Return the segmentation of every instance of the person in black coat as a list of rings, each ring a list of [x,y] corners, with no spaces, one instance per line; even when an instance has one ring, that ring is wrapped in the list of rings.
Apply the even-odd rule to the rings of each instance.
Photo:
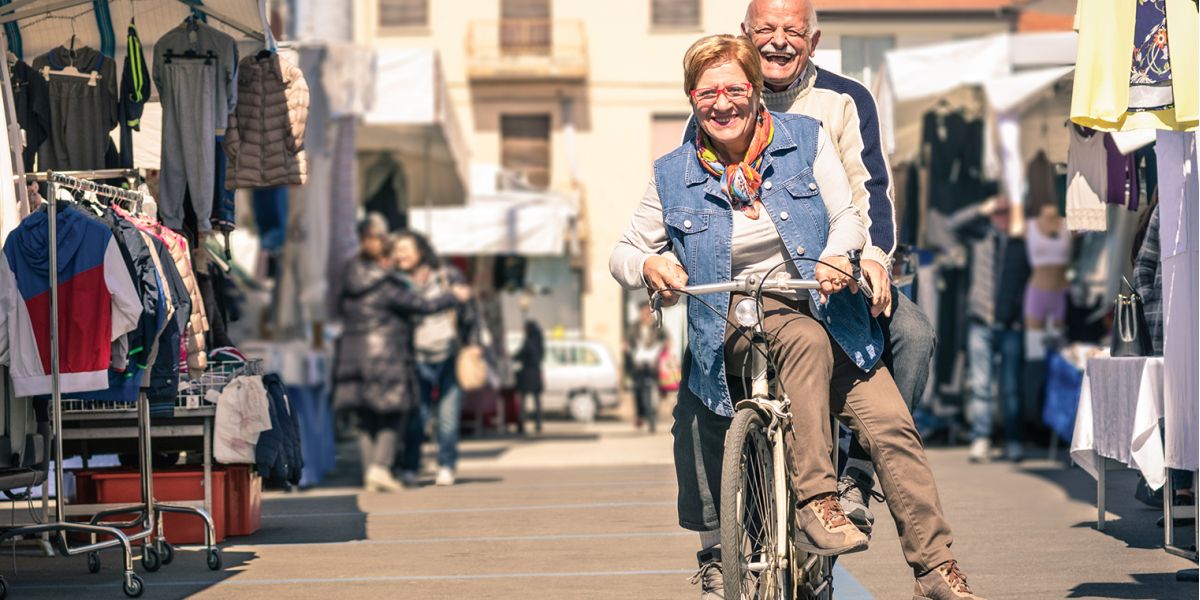
[[[516,374],[516,390],[520,397],[519,403],[521,410],[519,425],[519,430],[524,432],[524,411],[527,399],[532,398],[535,412],[535,428],[539,434],[542,430],[542,409],[541,396],[544,389],[542,370],[542,364],[545,350],[542,330],[534,320],[527,320],[525,324],[525,338],[515,357],[521,365]]]
[[[451,286],[450,293],[428,299],[415,292],[391,269],[389,241],[378,244],[372,239],[364,238],[364,252],[347,266],[338,308],[343,322],[343,332],[338,344],[334,375],[334,408],[341,411],[356,411],[359,417],[360,445],[364,467],[364,486],[369,490],[394,491],[402,488],[391,472],[407,412],[416,407],[417,401],[413,339],[414,321],[417,316],[437,312],[469,299],[470,290],[462,285]],[[364,227],[366,235],[377,236],[378,232]]]

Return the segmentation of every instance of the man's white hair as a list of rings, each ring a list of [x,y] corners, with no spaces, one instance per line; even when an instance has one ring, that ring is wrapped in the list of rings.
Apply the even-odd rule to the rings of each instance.
[[[819,29],[817,12],[814,0],[807,0],[807,17],[806,21],[808,38],[811,38],[812,34]],[[747,32],[753,31],[750,22],[752,9],[756,0],[752,0],[748,3],[743,22],[743,30]]]

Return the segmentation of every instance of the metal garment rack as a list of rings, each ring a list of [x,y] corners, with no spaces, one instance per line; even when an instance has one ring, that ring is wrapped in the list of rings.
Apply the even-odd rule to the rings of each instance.
[[[133,571],[131,542],[144,540],[141,558],[144,568],[153,572],[173,560],[174,550],[164,538],[162,516],[165,512],[188,513],[204,520],[208,568],[218,570],[221,565],[219,552],[215,547],[215,527],[209,512],[201,508],[155,503],[153,490],[150,405],[146,394],[139,394],[136,409],[141,502],[136,504],[100,507],[88,524],[68,521],[68,512],[64,496],[63,401],[60,385],[58,302],[58,282],[56,276],[50,275],[52,432],[54,443],[56,499],[54,520],[47,523],[13,528],[0,533],[0,540],[17,536],[53,533],[52,541],[63,555],[88,554],[88,570],[94,574],[100,570],[99,550],[121,545],[125,565],[123,591],[128,597],[138,597],[144,592],[144,581]],[[48,213],[50,274],[58,273],[57,236],[58,188],[88,191],[112,198],[140,203],[142,194],[55,172],[30,174],[28,179],[48,181],[46,205]],[[67,531],[88,534],[92,543],[72,549],[65,535]],[[111,171],[77,172],[81,175],[103,177],[124,176],[137,171],[115,172]],[[102,522],[105,518],[127,514],[136,515],[132,520],[125,522]],[[47,509],[48,493],[43,493],[43,510]],[[110,536],[115,539],[97,542],[97,536]],[[4,596],[5,584],[0,577],[0,596]],[[136,533],[126,534],[121,529],[137,528]]]

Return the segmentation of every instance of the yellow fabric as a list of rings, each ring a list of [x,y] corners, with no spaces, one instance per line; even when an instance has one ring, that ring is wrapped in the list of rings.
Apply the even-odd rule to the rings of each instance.
[[[1193,0],[1166,0],[1168,47],[1170,53],[1174,107],[1158,111],[1128,112],[1129,85],[1136,9],[1136,0],[1080,0],[1077,6],[1075,25],[1079,34],[1077,61],[1071,107],[1071,121],[1100,131],[1125,131],[1139,129],[1156,129],[1195,131],[1200,123],[1200,81],[1197,76],[1200,65],[1200,15]]]

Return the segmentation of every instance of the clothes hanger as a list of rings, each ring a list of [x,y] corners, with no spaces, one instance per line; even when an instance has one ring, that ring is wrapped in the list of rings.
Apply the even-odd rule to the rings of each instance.
[[[98,81],[101,77],[98,71],[81,72],[75,65],[75,61],[78,55],[75,45],[77,40],[77,36],[74,29],[75,24],[73,18],[71,21],[72,31],[67,52],[71,62],[60,69],[52,69],[48,64],[42,68],[42,73],[43,77],[46,81],[50,81],[50,75],[62,76],[87,79],[89,87],[96,87]]]

